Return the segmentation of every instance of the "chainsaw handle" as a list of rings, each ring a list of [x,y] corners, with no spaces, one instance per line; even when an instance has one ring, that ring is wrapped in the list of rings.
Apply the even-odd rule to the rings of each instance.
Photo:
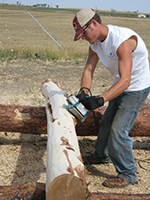
[[[91,97],[92,95],[91,90],[90,89],[86,87],[82,87],[79,91],[78,94],[80,94],[81,93],[83,89],[87,89],[89,92]]]

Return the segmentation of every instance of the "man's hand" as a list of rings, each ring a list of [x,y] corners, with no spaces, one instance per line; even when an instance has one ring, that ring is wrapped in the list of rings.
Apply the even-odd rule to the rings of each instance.
[[[104,98],[102,97],[91,96],[91,97],[86,98],[88,97],[86,97],[82,99],[79,100],[85,107],[86,108],[89,110],[93,110],[104,105]]]
[[[76,97],[78,98],[80,102],[85,98],[88,98],[89,97],[87,93],[86,95],[83,89]]]

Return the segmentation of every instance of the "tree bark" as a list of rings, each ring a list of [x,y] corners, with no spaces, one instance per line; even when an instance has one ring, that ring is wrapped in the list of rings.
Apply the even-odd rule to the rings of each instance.
[[[44,200],[45,198],[45,184],[37,183],[28,183],[23,185],[7,186],[0,186],[0,199],[3,200],[21,199],[34,200]],[[101,193],[91,193],[87,200],[121,200],[130,200],[132,199],[137,200],[150,199],[150,193],[146,194],[123,194],[109,193],[105,193],[99,192]]]
[[[44,200],[45,198],[45,184],[35,183],[27,183],[27,184],[11,186],[0,186],[0,199],[3,200],[25,199],[30,200]]]
[[[4,105],[0,104],[0,131],[3,132],[17,132],[29,134],[45,134],[47,133],[47,129],[46,108],[44,107],[26,106],[8,105]],[[95,110],[93,115],[93,112],[89,112],[86,120],[82,123],[78,120],[76,127],[76,132],[78,136],[94,136],[98,135],[99,123],[107,107],[99,107],[101,108]],[[140,136],[140,137],[145,136],[150,136],[150,105],[144,105],[140,110],[140,111],[134,125],[129,134],[131,137]]]
[[[47,125],[45,108],[44,106],[42,107],[26,106],[10,105],[4,105],[0,104],[0,131],[3,132],[18,132],[22,133],[41,134],[46,134],[47,132]]]
[[[134,200],[132,199],[137,200],[146,200],[150,199],[150,193],[148,194],[126,194],[110,193],[105,193],[99,192],[101,193],[92,193],[89,199],[90,200],[132,200],[130,199]]]
[[[108,107],[102,107],[100,108],[95,110],[94,113],[92,112],[89,113],[86,120],[82,123],[80,122],[77,123],[76,130],[78,135],[83,136],[93,135],[94,136],[98,134],[98,132],[100,125],[100,121],[104,113],[107,108]],[[150,136],[150,106],[143,106],[140,110],[137,118],[132,128],[129,133],[130,136],[133,137],[139,136],[140,137],[145,137]]]
[[[55,199],[60,200],[65,199],[78,200],[76,199],[84,200],[88,195],[88,191],[87,187],[86,178],[87,173],[83,164],[79,148],[78,141],[75,129],[75,125],[76,121],[74,117],[68,112],[67,106],[68,104],[66,99],[65,94],[56,84],[50,81],[42,84],[42,92],[46,99],[47,126],[48,139],[47,144],[47,156],[46,179],[46,200]]]

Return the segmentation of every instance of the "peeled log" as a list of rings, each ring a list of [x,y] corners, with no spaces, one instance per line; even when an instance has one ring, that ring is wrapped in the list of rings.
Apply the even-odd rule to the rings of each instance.
[[[29,134],[47,134],[47,123],[46,116],[45,107],[26,106],[6,105],[0,105],[0,131],[3,132],[17,132]],[[89,112],[86,120],[82,123],[79,120],[76,126],[76,132],[78,136],[96,136],[98,133],[99,123],[107,107],[102,107],[100,108],[95,110],[93,116],[93,112]],[[150,136],[150,105],[146,105],[141,108],[135,123],[129,134],[130,134],[131,137],[140,136],[140,137],[145,136]],[[96,120],[96,125],[95,123]]]
[[[47,155],[46,178],[46,199],[51,200],[55,199],[60,200],[64,199],[69,200],[69,199],[73,200],[77,200],[77,199],[81,200],[85,199],[88,195],[88,191],[86,181],[86,175],[87,173],[83,164],[79,148],[77,136],[75,130],[75,124],[76,120],[69,112],[67,108],[68,103],[66,99],[65,94],[57,85],[50,81],[48,81],[42,84],[42,92],[46,99],[47,126],[48,139],[47,142]]]

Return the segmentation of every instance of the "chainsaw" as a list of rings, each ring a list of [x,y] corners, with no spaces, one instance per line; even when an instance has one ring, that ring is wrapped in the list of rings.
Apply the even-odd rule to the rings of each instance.
[[[68,104],[68,108],[69,112],[82,122],[84,122],[87,116],[88,112],[88,111],[84,106],[83,104],[79,102],[79,98],[78,98],[72,94],[73,95],[70,95],[67,99]]]

